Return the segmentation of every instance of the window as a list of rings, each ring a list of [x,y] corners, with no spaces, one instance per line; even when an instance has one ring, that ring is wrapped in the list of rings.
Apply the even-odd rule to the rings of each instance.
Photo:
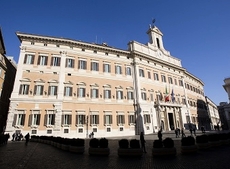
[[[99,63],[97,62],[92,61],[91,64],[91,70],[94,71],[99,71]]]
[[[182,98],[182,102],[185,106],[186,104],[186,102],[185,98]]]
[[[34,90],[34,95],[43,95],[43,91],[44,87],[43,85],[35,85]]]
[[[104,63],[103,66],[103,71],[106,73],[110,73],[111,72],[111,68],[110,64],[106,63]]]
[[[47,65],[47,63],[48,57],[46,56],[39,55],[38,60],[37,66],[38,65],[42,65],[43,66]]]
[[[52,130],[47,130],[47,134],[52,134]]]
[[[133,100],[133,91],[127,91],[127,99],[129,100]]]
[[[112,123],[112,115],[104,115],[104,124],[107,125],[111,125]]]
[[[82,98],[85,97],[85,87],[80,86],[78,89],[77,94],[77,96]]]
[[[126,75],[131,76],[132,72],[131,74],[131,67],[126,67]]]
[[[111,99],[111,89],[105,88],[104,91],[104,99]]]
[[[179,80],[179,86],[183,86],[183,81],[181,80]]]
[[[159,77],[157,73],[154,73],[154,80],[159,81]]]
[[[144,72],[144,70],[143,69],[139,69],[139,76],[141,77],[145,77]]]
[[[68,86],[64,87],[64,96],[72,96],[72,87]]]
[[[69,133],[69,129],[64,129],[64,133]]]
[[[46,125],[54,125],[55,121],[55,114],[47,114],[46,117],[47,115],[46,119],[47,121]]]
[[[148,71],[148,79],[151,79],[151,72]]]
[[[136,123],[135,122],[135,116],[133,115],[129,115],[128,118],[129,122],[128,120],[129,125],[132,124]]]
[[[48,95],[52,96],[56,96],[57,94],[57,86],[49,86],[48,93]]]
[[[20,126],[24,126],[25,118],[25,114],[23,113],[18,113],[20,114],[15,114],[14,116],[14,120],[13,125]]]
[[[98,89],[96,88],[92,88],[91,91],[91,98],[98,98]]]
[[[144,114],[144,124],[149,123],[151,123],[150,114]]]
[[[78,63],[78,69],[81,69],[86,70],[86,66],[87,62],[84,60],[79,60]]]
[[[62,114],[62,125],[71,125],[72,117],[72,116],[68,114],[64,114],[63,116]]]
[[[111,128],[107,128],[107,132],[111,132]]]
[[[90,124],[93,125],[98,125],[99,123],[99,115],[90,115]]]
[[[21,84],[20,87],[19,94],[24,95],[28,95],[29,89],[29,85],[27,84]]]
[[[65,67],[70,68],[74,68],[74,59],[67,58],[66,60],[66,64]]]
[[[29,125],[36,126],[40,125],[40,119],[41,115],[37,113],[35,114],[31,114],[29,118]]]
[[[145,89],[144,88],[141,92],[141,96],[142,100],[147,100],[147,98]]]
[[[116,65],[115,68],[115,73],[118,74],[122,74],[122,69],[120,65]]]
[[[24,60],[24,64],[34,64],[34,59],[35,55],[27,54],[26,53]]]
[[[154,97],[153,93],[150,93],[150,100],[153,101],[154,101]]]
[[[166,82],[166,78],[165,75],[161,75],[162,82]]]
[[[116,92],[116,99],[119,100],[123,99],[123,91],[119,90],[117,91]]]
[[[60,62],[61,58],[59,57],[52,57],[51,60],[51,66],[60,66]]]
[[[36,135],[37,134],[37,130],[31,130],[31,134],[33,135],[34,133]]]
[[[82,125],[86,123],[85,116],[86,115],[76,115],[76,124],[78,125]]]
[[[177,79],[174,79],[174,84],[177,85]]]
[[[173,79],[170,77],[168,77],[169,84],[173,84]]]
[[[123,115],[117,115],[117,124],[120,125],[124,125],[125,123],[125,116]]]
[[[78,133],[83,133],[83,128],[79,128],[78,131]]]

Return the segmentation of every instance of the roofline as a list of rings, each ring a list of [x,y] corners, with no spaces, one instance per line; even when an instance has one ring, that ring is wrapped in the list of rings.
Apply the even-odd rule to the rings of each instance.
[[[1,27],[0,28],[0,39],[2,46],[3,50],[3,54],[6,54],[6,52],[5,48],[2,34]]]

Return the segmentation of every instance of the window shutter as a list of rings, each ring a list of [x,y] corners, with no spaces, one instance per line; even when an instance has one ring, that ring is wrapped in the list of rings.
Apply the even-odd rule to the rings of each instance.
[[[57,59],[58,61],[57,66],[60,66],[60,62],[61,58],[58,57]]]
[[[48,116],[49,115],[45,114],[44,119],[44,126],[48,125],[47,124],[47,120]]]
[[[27,86],[25,94],[26,92],[27,96],[29,92],[29,85],[25,85]]]
[[[119,115],[116,116],[117,120],[117,126],[119,123]]]
[[[50,95],[51,86],[49,86],[48,89],[48,95]]]
[[[72,59],[72,68],[76,67],[75,66],[75,59]]]
[[[40,120],[41,114],[36,115],[39,116],[37,118],[36,125],[40,125]]]
[[[131,115],[128,115],[128,124],[132,123],[131,122]]]
[[[23,86],[22,84],[20,85],[19,94],[22,94],[22,90]]]
[[[70,59],[66,59],[65,66],[66,68],[68,65],[68,60]]]
[[[85,88],[83,88],[83,97],[85,97]]]
[[[84,114],[83,116],[83,120],[82,124],[86,124],[86,118],[85,120],[86,116]],[[87,118],[87,122],[88,124],[88,120]]]
[[[19,115],[15,114],[14,113],[14,117],[13,121],[12,126],[15,126],[16,125],[17,117]]]
[[[106,115],[104,115],[104,125],[106,125]]]
[[[76,115],[76,119],[75,123],[77,126],[78,122],[78,115]]]
[[[96,115],[96,124],[99,124],[99,115]]]
[[[65,115],[62,115],[61,122],[62,126],[64,123],[64,121]]]
[[[41,86],[40,95],[43,95],[43,91],[44,87],[43,85]]]
[[[55,123],[55,114],[51,115],[53,116],[52,121],[52,125],[56,124]]]
[[[26,64],[27,58],[27,54],[25,54],[24,60],[24,64]]]
[[[25,122],[25,114],[22,114],[22,118],[21,125],[24,126]]]
[[[80,69],[80,60],[78,60],[78,69]]]
[[[90,96],[92,99],[93,95],[93,89],[90,89]]]
[[[122,124],[125,124],[125,117],[126,116],[122,115]]]
[[[57,95],[57,86],[55,86],[55,91],[54,95]]]
[[[112,115],[110,115],[110,124],[112,124]]]
[[[31,114],[30,113],[29,118],[28,126],[31,126],[32,124],[32,122],[33,114]]]
[[[64,87],[64,96],[66,96],[66,87]]]
[[[146,124],[146,115],[143,115],[144,119],[144,124]]]
[[[45,56],[45,65],[47,65],[48,58],[49,57]]]
[[[51,60],[51,64],[49,65],[53,66],[53,61],[54,57],[52,57]]]
[[[73,124],[72,123],[72,115],[69,115],[69,125]]]
[[[93,116],[91,114],[90,116],[90,125],[92,125],[92,120]]]
[[[38,57],[37,65],[40,65],[40,62],[41,56]]]
[[[39,93],[36,93],[37,91],[37,85],[34,86],[34,90],[33,94],[36,95]]]
[[[98,98],[98,89],[96,89],[96,98]]]
[[[34,64],[34,60],[35,56],[33,54],[32,57],[31,64]]]
[[[70,96],[72,96],[72,87],[70,87]]]

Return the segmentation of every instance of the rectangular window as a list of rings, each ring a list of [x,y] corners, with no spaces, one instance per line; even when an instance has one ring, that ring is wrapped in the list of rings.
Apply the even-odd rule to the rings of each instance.
[[[91,70],[94,71],[99,71],[99,63],[97,62],[91,62]]]
[[[177,85],[177,79],[174,79],[174,84]]]
[[[44,66],[48,64],[47,63],[48,57],[46,56],[39,55],[38,59],[38,63],[36,64]]]
[[[104,124],[107,125],[111,125],[112,123],[112,115],[104,115]]]
[[[69,129],[64,129],[64,133],[69,133]]]
[[[181,80],[179,80],[179,86],[183,86],[183,81]]]
[[[26,53],[24,60],[24,64],[34,64],[34,59],[35,55],[27,54]]]
[[[95,125],[99,124],[99,115],[90,115],[90,123],[91,125]]]
[[[17,120],[16,121],[16,125],[19,126],[24,126],[25,118],[25,114],[15,114],[15,116]]]
[[[119,100],[123,99],[123,91],[119,91],[121,90],[117,91],[116,92],[116,98]]]
[[[98,89],[93,88],[92,90],[91,88],[91,98],[98,98]]]
[[[150,93],[150,100],[153,101],[154,101],[154,97],[153,93]]]
[[[154,80],[159,81],[159,77],[157,73],[154,73]]]
[[[141,77],[145,77],[144,72],[144,70],[143,69],[139,69],[139,76]]]
[[[52,96],[56,96],[57,94],[57,86],[49,86],[49,88],[48,95]]]
[[[62,124],[65,125],[71,125],[72,120],[72,116],[68,114],[64,114],[66,115],[62,115]]]
[[[133,91],[127,91],[127,99],[129,100],[133,100]]]
[[[64,96],[72,96],[72,87],[68,86],[64,87]]]
[[[122,74],[122,69],[120,65],[116,65],[115,68],[115,73],[118,74]]]
[[[104,99],[111,99],[111,90],[109,89],[105,89],[104,92]]]
[[[86,115],[76,115],[76,124],[81,125],[82,125],[86,123],[85,116]]]
[[[125,123],[125,116],[123,115],[117,115],[117,124],[120,125],[124,125]]]
[[[47,114],[47,125],[54,125],[55,121],[55,114]]]
[[[150,114],[144,114],[144,124],[149,123],[151,123]]]
[[[79,128],[78,131],[78,133],[83,133],[83,128]]]
[[[61,58],[59,57],[52,57],[51,60],[51,66],[60,66],[60,62]]]
[[[141,92],[141,96],[142,100],[147,100],[146,93],[145,92]]]
[[[148,71],[148,79],[151,79],[151,72]]]
[[[85,88],[81,87],[79,88],[78,89],[78,93],[77,91],[78,97],[83,97],[81,98],[85,97]]]
[[[24,95],[28,95],[29,89],[29,85],[27,84],[24,84],[20,85],[20,87],[19,94]]]
[[[40,125],[40,116],[42,115],[38,114],[32,114],[32,125]]]
[[[131,74],[131,67],[126,67],[126,75],[131,76],[132,72]]]
[[[65,67],[70,68],[74,68],[74,59],[67,58],[66,60],[66,64]]]
[[[166,79],[165,75],[161,75],[161,78],[162,82],[166,82]]]
[[[52,134],[52,130],[47,130],[47,134]]]
[[[132,124],[136,123],[135,122],[135,116],[134,115],[130,115],[128,116],[129,122],[128,121],[129,125]]]
[[[110,64],[106,63],[104,63],[103,66],[103,71],[106,73],[110,73],[111,72],[111,68]]]
[[[85,60],[79,60],[78,63],[78,69],[81,69],[86,70],[87,66],[86,67],[87,63]]]
[[[43,95],[43,91],[44,87],[43,85],[35,85],[34,90],[34,95]]]
[[[169,84],[173,84],[173,79],[170,77],[168,77]]]

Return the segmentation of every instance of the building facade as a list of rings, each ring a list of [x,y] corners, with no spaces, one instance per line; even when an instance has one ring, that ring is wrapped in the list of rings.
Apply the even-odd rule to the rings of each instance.
[[[5,130],[7,118],[8,113],[9,109],[10,100],[9,100],[11,93],[13,89],[14,82],[16,71],[16,66],[17,65],[13,64],[13,58],[9,58],[12,60],[10,60],[5,56],[6,52],[5,48],[2,34],[0,28],[0,134],[4,132]]]
[[[61,38],[16,32],[21,44],[17,73],[13,90],[7,124],[7,131],[11,133],[14,132],[30,133],[40,135],[50,135],[74,138],[72,137],[86,138],[93,131],[95,137],[107,137],[139,134],[142,130],[147,134],[157,132],[160,128],[164,131],[169,131],[177,128],[188,127],[188,124],[193,123],[199,128],[198,113],[203,113],[208,111],[204,107],[198,108],[198,100],[205,101],[203,88],[204,84],[201,80],[187,71],[181,64],[181,60],[170,55],[170,52],[164,49],[161,31],[155,26],[151,26],[147,32],[149,36],[149,42],[145,45],[132,40],[128,44],[128,50],[117,49],[106,44],[96,44]]]

